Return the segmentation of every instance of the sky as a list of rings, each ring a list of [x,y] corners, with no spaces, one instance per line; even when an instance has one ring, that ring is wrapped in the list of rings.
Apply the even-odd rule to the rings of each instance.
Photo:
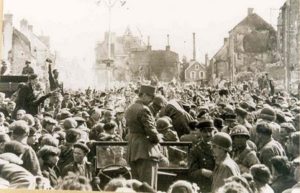
[[[223,44],[223,39],[228,36],[228,32],[243,19],[247,16],[247,10],[249,7],[254,8],[254,12],[276,27],[277,18],[280,7],[284,4],[285,0],[126,0],[126,4],[121,6],[120,0],[116,0],[118,1],[112,10],[111,30],[119,35],[123,35],[128,25],[134,34],[142,38],[147,43],[147,36],[150,36],[150,42],[153,49],[165,49],[168,33],[170,36],[170,43],[171,49],[179,54],[180,60],[184,54],[189,60],[192,56],[192,33],[196,32],[196,44],[197,60],[204,63],[204,56],[207,52],[209,57],[213,56]],[[52,49],[57,51],[61,55],[70,60],[82,60],[86,61],[86,66],[92,65],[95,60],[95,53],[94,49],[97,41],[103,41],[104,37],[104,33],[108,28],[108,9],[105,2],[110,0],[103,0],[99,3],[95,0],[4,0],[4,13],[9,13],[13,14],[13,20],[15,27],[19,28],[19,21],[24,18],[28,20],[29,24],[33,25],[33,31],[38,35],[49,35]]]

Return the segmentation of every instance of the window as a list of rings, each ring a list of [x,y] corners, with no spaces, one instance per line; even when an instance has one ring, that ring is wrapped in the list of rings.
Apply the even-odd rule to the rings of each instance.
[[[196,78],[196,74],[195,71],[191,71],[190,74],[191,79],[195,80],[194,79]]]
[[[199,65],[197,63],[195,66],[196,71],[197,70],[199,70]]]
[[[203,79],[204,77],[204,72],[202,70],[200,73],[200,78]]]

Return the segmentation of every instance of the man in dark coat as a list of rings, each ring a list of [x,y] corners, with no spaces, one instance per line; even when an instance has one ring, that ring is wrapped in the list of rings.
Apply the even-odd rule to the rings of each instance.
[[[139,181],[146,182],[156,189],[157,180],[157,176],[158,162],[162,155],[161,155],[158,144],[162,140],[156,128],[154,118],[148,106],[154,98],[155,91],[155,87],[152,86],[142,85],[139,92],[139,97],[137,101],[130,105],[125,113],[126,123],[129,131],[128,140],[128,145],[127,160],[131,168],[132,176],[134,179],[138,179]]]
[[[14,112],[17,112],[17,110],[22,109],[23,109],[27,112],[26,113],[34,115],[38,114],[38,108],[41,103],[53,94],[51,92],[48,94],[38,98],[34,93],[34,89],[38,82],[38,79],[36,74],[32,74],[34,75],[30,75],[28,83],[20,88],[16,101],[16,106]]]
[[[160,117],[165,116],[167,116],[171,118],[174,129],[177,133],[179,137],[180,137],[185,134],[189,134],[190,132],[189,122],[193,120],[192,116],[187,112],[183,109],[183,108],[177,101],[173,99],[174,100],[170,100],[165,107],[165,108],[162,109],[160,113]]]
[[[34,69],[30,66],[31,62],[27,60],[25,62],[25,66],[22,71],[22,74],[25,75],[29,75],[34,74]]]

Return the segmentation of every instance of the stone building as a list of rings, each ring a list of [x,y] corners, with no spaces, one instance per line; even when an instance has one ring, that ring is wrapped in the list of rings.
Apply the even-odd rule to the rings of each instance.
[[[248,11],[248,15],[239,23],[233,28],[229,31],[229,35],[228,39],[224,39],[224,44],[211,60],[209,68],[208,73],[211,77],[219,78],[221,76],[225,79],[231,81],[236,81],[236,75],[242,72],[247,71],[253,72],[254,74],[265,70],[267,65],[268,64],[276,62],[275,54],[276,50],[276,32],[274,28],[268,23],[255,13],[253,13],[253,9],[249,7]]]
[[[278,55],[281,64],[284,68],[285,80],[285,88],[290,89],[291,84],[295,83],[295,82],[299,81],[300,65],[300,13],[299,15],[300,9],[300,4],[299,0],[287,0],[281,8],[280,7],[280,12],[278,17],[277,28],[277,45]]]
[[[41,74],[41,77],[47,79],[47,67],[45,66],[45,62],[46,58],[50,58],[54,60],[54,55],[51,53],[49,45],[49,37],[45,36],[41,38],[33,33],[33,26],[28,24],[27,20],[24,19],[20,21],[20,28],[18,29],[14,27],[13,22],[13,14],[4,14],[3,37],[3,60],[7,61],[10,69],[10,74],[21,74],[22,69],[25,65],[25,61],[28,60],[32,62],[32,66],[37,74]]]

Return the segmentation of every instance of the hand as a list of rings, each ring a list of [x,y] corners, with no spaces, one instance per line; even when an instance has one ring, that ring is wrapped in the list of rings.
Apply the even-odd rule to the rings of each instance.
[[[129,184],[134,190],[138,190],[140,186],[142,186],[143,183],[135,179],[129,179],[131,180],[127,180],[127,184]]]

